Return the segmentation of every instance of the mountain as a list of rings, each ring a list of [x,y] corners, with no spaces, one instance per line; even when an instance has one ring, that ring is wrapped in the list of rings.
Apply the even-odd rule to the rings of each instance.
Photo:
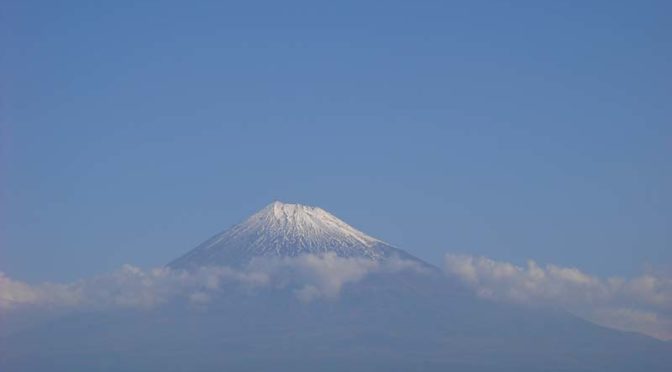
[[[241,223],[214,236],[183,256],[170,263],[170,268],[183,269],[214,265],[240,267],[250,263],[253,259],[263,257],[296,257],[306,254],[322,254],[330,252],[345,258],[362,258],[374,261],[381,261],[394,257],[422,262],[418,258],[391,246],[358,230],[321,208],[295,204],[288,204],[276,201],[270,204]]]
[[[189,281],[208,275],[207,267],[221,265],[237,268],[225,273],[246,278],[247,269],[256,259],[298,263],[298,277],[269,276],[266,285],[255,287],[226,282],[208,283],[201,289],[209,291],[205,301],[193,302],[191,297],[178,297],[155,308],[93,309],[74,311],[6,335],[0,334],[0,371],[17,372],[107,371],[111,372],[248,371],[296,372],[301,371],[412,371],[511,372],[515,371],[588,372],[669,371],[672,361],[672,345],[646,336],[603,328],[558,309],[525,307],[484,301],[435,270],[396,270],[405,267],[432,267],[407,253],[359,231],[320,208],[275,202],[236,226],[217,235],[168,265],[180,275],[164,283],[177,286],[183,278]],[[337,296],[312,298],[306,302],[296,295],[323,285],[332,290],[334,277],[341,289]],[[325,266],[304,266],[316,262],[304,258],[325,256]],[[132,284],[129,296],[137,294],[138,288]],[[164,286],[152,287],[162,293],[168,289]],[[354,273],[357,280],[341,281]]]

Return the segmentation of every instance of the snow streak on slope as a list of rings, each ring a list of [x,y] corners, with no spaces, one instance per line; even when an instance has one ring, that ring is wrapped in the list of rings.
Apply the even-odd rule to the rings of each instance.
[[[320,208],[296,204],[287,204],[276,201],[250,217],[242,223],[213,237],[185,255],[168,265],[174,268],[189,268],[212,265],[239,266],[244,265],[258,257],[294,257],[306,254],[317,254],[334,253],[340,257],[357,258],[365,258],[376,261],[395,256],[407,259],[419,260],[406,253],[361,232],[331,214]]]

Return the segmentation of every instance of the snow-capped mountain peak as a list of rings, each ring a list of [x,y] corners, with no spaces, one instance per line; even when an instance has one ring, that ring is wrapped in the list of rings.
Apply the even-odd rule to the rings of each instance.
[[[297,204],[291,204],[275,201],[251,216],[243,222],[211,238],[183,256],[172,262],[169,266],[177,268],[185,268],[209,265],[217,265],[238,266],[247,264],[256,257],[293,257],[305,254],[320,254],[332,252],[342,257],[354,257],[381,260],[394,255],[408,257],[412,256],[358,230],[321,208]]]
[[[326,239],[344,241],[352,240],[369,247],[382,242],[359,231],[321,208],[297,204],[291,204],[275,201],[249,218],[243,223],[236,227],[237,233],[243,233],[247,231],[259,230],[272,235],[287,238],[301,238],[305,241],[317,243],[322,242]]]

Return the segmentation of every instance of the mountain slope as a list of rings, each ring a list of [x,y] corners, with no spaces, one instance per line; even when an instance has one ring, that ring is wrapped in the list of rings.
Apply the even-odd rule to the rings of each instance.
[[[373,270],[353,281],[344,282],[337,296],[301,301],[296,293],[329,277],[313,272],[308,282],[294,281],[292,276],[279,276],[265,285],[251,286],[224,281],[210,285],[207,298],[178,297],[151,308],[119,308],[73,312],[9,334],[0,332],[0,371],[25,372],[107,371],[111,372],[252,371],[294,372],[299,371],[437,371],[487,372],[540,371],[567,372],[630,371],[667,372],[672,364],[672,345],[649,337],[600,327],[557,309],[522,307],[482,300],[435,270]],[[397,262],[393,257],[423,262],[353,228],[322,209],[275,202],[231,229],[219,234],[170,264],[181,277],[202,276],[202,270],[188,271],[201,266],[244,266],[254,259],[299,257],[304,254],[334,254],[378,267]],[[328,266],[329,274],[342,274],[340,266]],[[235,272],[247,272],[241,267]]]
[[[76,314],[12,337],[0,347],[0,370],[9,372],[124,371],[203,371],[363,371],[437,371],[490,372],[539,371],[590,372],[667,371],[672,360],[669,345],[647,337],[602,328],[559,311],[544,309],[528,309],[482,301],[447,285],[439,278],[414,274],[405,277],[380,273],[347,288],[337,301],[298,302],[289,291],[270,289],[254,293],[244,293],[223,287],[222,295],[202,309],[183,303],[174,303],[155,310]]]
[[[323,254],[331,251],[340,257],[369,259],[375,261],[381,261],[395,256],[416,261],[420,260],[356,229],[321,208],[295,204],[287,204],[275,201],[241,223],[213,237],[178,259],[170,263],[169,267],[185,269],[203,266],[244,266],[254,259],[262,257],[295,257],[305,254]]]

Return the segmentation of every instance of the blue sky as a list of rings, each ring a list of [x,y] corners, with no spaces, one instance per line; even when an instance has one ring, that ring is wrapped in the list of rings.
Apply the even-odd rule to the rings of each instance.
[[[645,269],[669,269],[672,262],[672,90],[669,2],[381,2],[239,2],[92,2],[12,1],[1,5],[1,176],[0,271],[27,281],[75,279],[114,269],[126,262],[146,267],[164,264],[276,199],[321,206],[362,230],[435,263],[447,252],[477,254],[522,264],[528,259],[578,268],[599,275],[631,275]]]

